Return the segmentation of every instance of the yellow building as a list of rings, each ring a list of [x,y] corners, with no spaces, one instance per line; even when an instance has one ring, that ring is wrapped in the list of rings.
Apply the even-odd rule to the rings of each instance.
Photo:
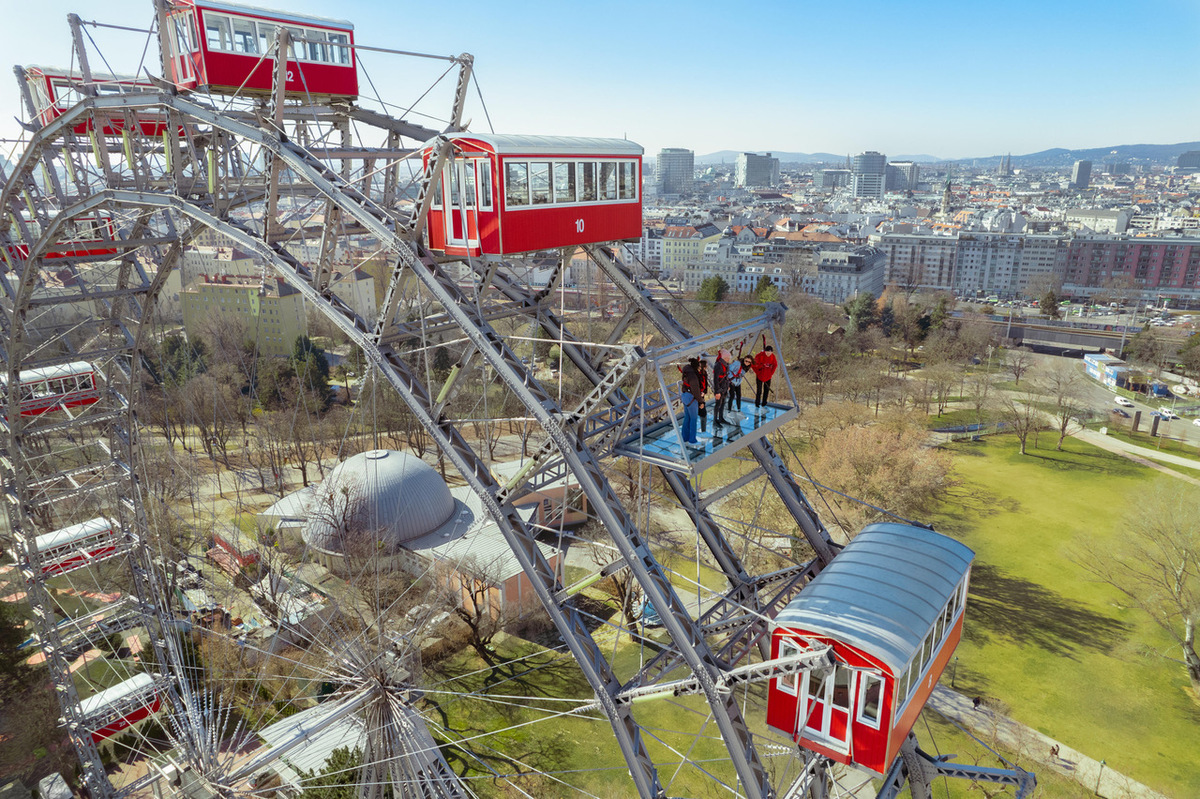
[[[184,328],[189,336],[196,334],[210,314],[220,314],[243,325],[248,342],[256,347],[259,353],[270,356],[291,356],[296,338],[306,333],[304,308],[301,294],[279,278],[269,278],[264,282],[260,278],[223,275],[201,275],[199,280],[181,291],[181,300]]]
[[[682,276],[684,268],[690,263],[698,263],[703,260],[705,246],[720,239],[722,232],[713,225],[709,224],[697,227],[689,226],[670,226],[665,228],[662,237],[662,273],[677,278]]]

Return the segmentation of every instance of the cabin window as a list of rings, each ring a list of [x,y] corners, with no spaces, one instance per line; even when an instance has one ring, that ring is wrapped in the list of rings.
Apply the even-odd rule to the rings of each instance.
[[[204,17],[208,50],[229,51],[233,50],[230,21],[227,17],[205,12]]]
[[[880,707],[883,681],[877,674],[861,673],[859,680],[858,713],[857,715],[858,721],[874,728],[878,729],[880,718]]]
[[[933,654],[935,642],[934,635],[934,631],[930,630],[927,634],[924,640],[923,645],[921,661],[923,670],[930,662]]]
[[[330,44],[329,49],[332,63],[340,65],[349,65],[351,61],[350,59],[349,38],[348,34],[331,32],[326,35]]]
[[[579,190],[578,199],[582,202],[591,202],[597,200],[596,179],[596,164],[593,162],[583,162],[578,164],[579,170]]]
[[[29,80],[29,84],[33,95],[36,111],[40,114],[47,109],[51,105],[44,78],[39,77]]]
[[[475,161],[467,161],[463,163],[463,175],[464,183],[463,202],[466,207],[473,208],[476,206],[476,186]]]
[[[908,686],[905,694],[905,698],[911,694],[920,680],[920,676],[922,669],[920,658],[920,653],[918,652],[915,658],[910,665],[907,675]]]
[[[477,171],[479,186],[480,207],[484,210],[493,210],[493,199],[491,173],[491,166],[490,162],[481,160],[477,162]]]
[[[308,39],[307,46],[309,60],[320,62],[328,62],[329,60],[325,33],[320,31],[306,30],[304,33],[304,38]]]
[[[851,682],[853,674],[851,669],[841,666],[835,666],[832,703],[836,707],[848,710],[850,706],[850,700]]]
[[[458,168],[458,164],[452,161],[446,167],[450,177],[449,182],[450,191],[448,201],[451,209],[456,209],[460,208],[461,197],[460,182],[460,176]]]
[[[799,673],[795,672],[793,673],[784,675],[778,678],[777,687],[781,690],[792,695],[796,695],[798,691]],[[785,638],[781,640],[779,651],[779,657],[782,658],[795,656],[801,651],[800,647],[792,640]]]
[[[509,207],[529,205],[529,168],[527,163],[520,162],[514,163],[506,163],[505,184],[506,203]]]
[[[550,203],[550,164],[545,162],[534,162],[530,164],[529,180],[533,205]]]
[[[946,615],[945,608],[936,621],[932,634],[933,641],[942,642],[946,628]]]
[[[620,162],[619,185],[619,193],[620,199],[636,199],[637,195],[637,187],[636,166],[634,162],[629,161]]]
[[[172,15],[170,29],[173,35],[178,53],[193,52],[197,50],[197,38],[194,34],[195,28],[195,19],[190,13]]]
[[[262,54],[271,53],[277,38],[277,26],[267,23],[257,22],[257,30],[259,42],[259,52]]]
[[[554,202],[559,203],[572,203],[576,201],[576,171],[574,162],[559,162],[554,164]]]
[[[233,18],[232,22],[233,40],[233,48],[234,52],[246,54],[258,54],[256,36],[255,23],[251,20]]]
[[[442,190],[443,183],[440,174],[434,182],[432,201],[432,207],[439,209],[443,207]]]
[[[616,200],[618,195],[617,188],[617,164],[614,162],[600,162],[600,199],[605,200]]]

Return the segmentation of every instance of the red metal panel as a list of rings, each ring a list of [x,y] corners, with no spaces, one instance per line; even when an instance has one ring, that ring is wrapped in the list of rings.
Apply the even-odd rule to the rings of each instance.
[[[935,655],[931,666],[910,700],[903,714],[897,721],[890,732],[888,749],[889,755],[888,762],[895,756],[907,736],[946,667],[961,638],[964,615],[961,611],[958,618],[939,651]]]
[[[503,233],[503,246],[501,255],[619,240],[640,238],[642,221],[641,203],[628,201],[624,203],[558,206],[551,204],[503,210],[500,222]]]
[[[64,560],[45,566],[42,570],[42,574],[59,574],[68,572],[93,560],[104,558],[118,550],[116,544],[97,547],[85,554],[81,553]]]
[[[157,712],[161,706],[161,698],[155,693],[149,703],[142,707],[93,732],[92,736],[95,743],[99,743]]]
[[[275,62],[258,56],[208,50],[205,46],[203,53],[205,82],[212,88],[255,93],[271,92]],[[306,94],[357,97],[358,91],[356,67],[288,60],[285,90],[291,94]]]

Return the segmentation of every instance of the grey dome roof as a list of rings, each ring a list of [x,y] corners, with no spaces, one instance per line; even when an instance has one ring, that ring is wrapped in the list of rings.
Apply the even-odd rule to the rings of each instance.
[[[368,541],[373,549],[395,550],[399,546],[432,532],[448,521],[455,512],[455,502],[447,486],[435,469],[410,453],[387,450],[373,450],[348,458],[331,470],[319,488],[303,531],[303,538],[307,544],[328,552],[344,552],[349,541]]]

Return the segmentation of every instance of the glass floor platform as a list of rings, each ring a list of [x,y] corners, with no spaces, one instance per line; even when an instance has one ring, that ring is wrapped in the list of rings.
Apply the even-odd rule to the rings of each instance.
[[[742,414],[726,412],[727,424],[714,428],[712,417],[712,406],[710,400],[707,432],[697,432],[698,444],[683,446],[681,435],[669,420],[660,421],[639,432],[621,439],[614,447],[614,454],[630,457],[656,465],[697,474],[736,451],[769,434],[799,414],[795,406],[772,403],[756,410],[751,402],[742,402]],[[675,424],[682,428],[683,415],[681,411],[675,418]]]

